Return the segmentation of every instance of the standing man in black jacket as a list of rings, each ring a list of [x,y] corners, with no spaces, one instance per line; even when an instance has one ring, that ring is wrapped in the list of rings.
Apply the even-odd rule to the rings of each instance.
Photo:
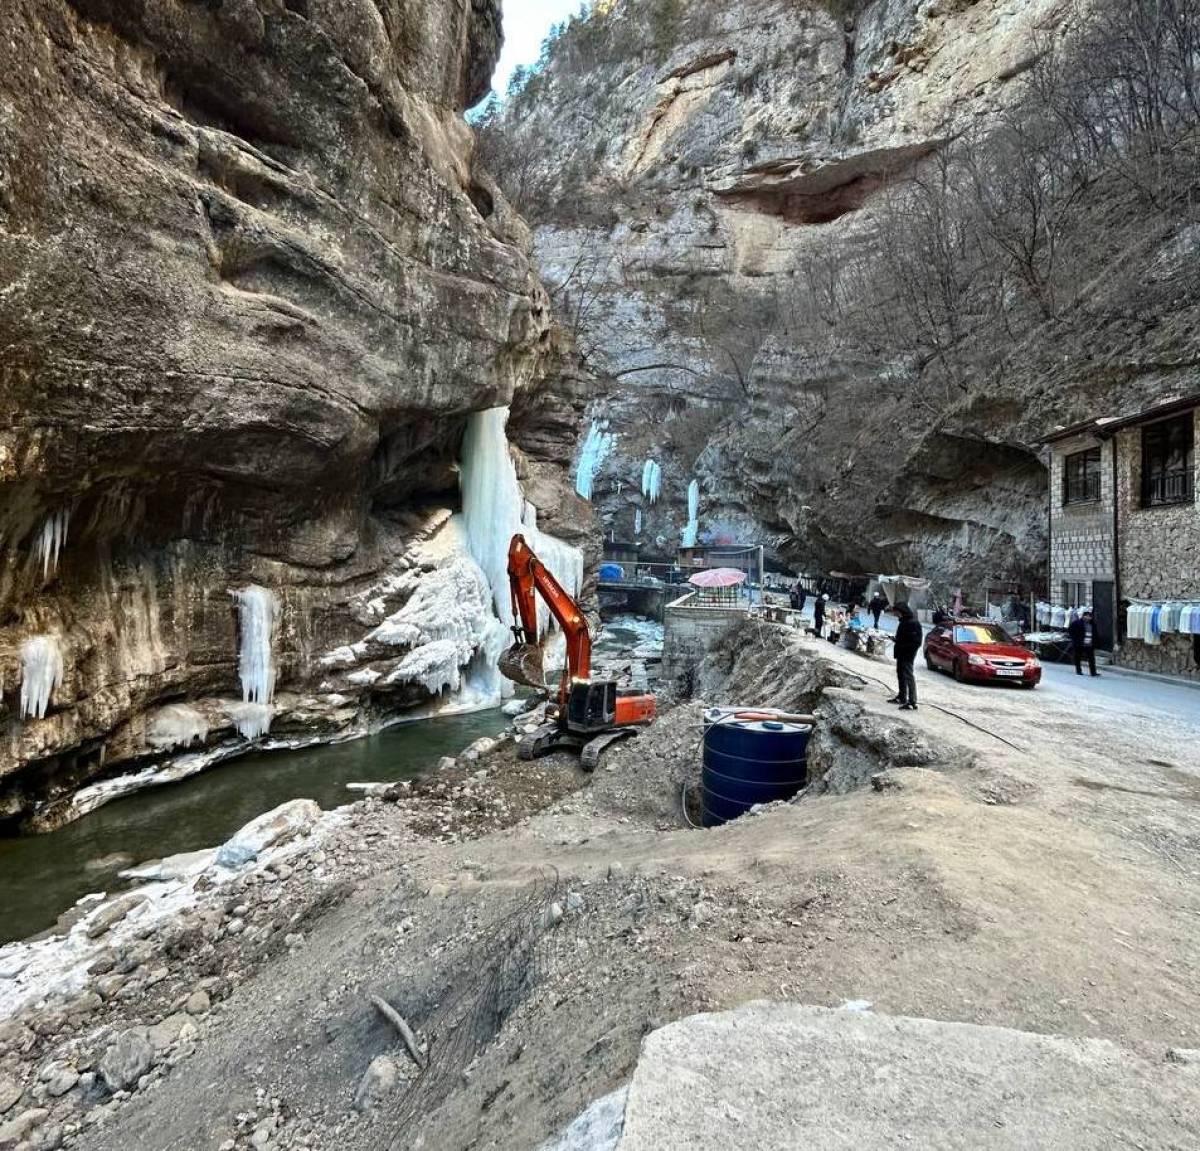
[[[923,641],[923,630],[908,604],[898,604],[895,609],[899,622],[894,642],[894,652],[897,666],[898,694],[889,701],[900,705],[901,710],[918,710],[914,663]]]
[[[1085,610],[1080,617],[1071,622],[1068,628],[1068,633],[1072,642],[1076,674],[1082,675],[1082,662],[1086,657],[1092,677],[1098,676],[1095,659],[1095,633],[1093,623],[1093,613],[1089,610]]]

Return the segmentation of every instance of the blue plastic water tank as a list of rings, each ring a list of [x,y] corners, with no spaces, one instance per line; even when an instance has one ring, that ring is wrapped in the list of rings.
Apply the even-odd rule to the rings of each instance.
[[[741,720],[727,718],[713,724],[706,730],[703,743],[702,814],[704,827],[716,826],[742,815],[756,804],[789,799],[807,782],[807,749],[812,726],[771,720]]]
[[[602,581],[618,581],[624,579],[624,571],[621,565],[614,563],[605,563],[601,565],[599,572],[599,579]]]

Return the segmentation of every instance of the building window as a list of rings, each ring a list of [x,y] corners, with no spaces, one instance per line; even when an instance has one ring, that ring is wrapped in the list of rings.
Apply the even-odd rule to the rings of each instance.
[[[1094,448],[1069,455],[1064,459],[1063,484],[1063,505],[1087,502],[1094,502],[1100,500],[1101,482],[1101,452],[1099,448]]]
[[[1092,590],[1090,582],[1064,581],[1062,585],[1062,604],[1067,607],[1076,607],[1091,606],[1092,598]]]
[[[1142,441],[1142,502],[1145,507],[1194,502],[1194,421],[1192,413],[1182,417],[1153,423],[1143,428]]]

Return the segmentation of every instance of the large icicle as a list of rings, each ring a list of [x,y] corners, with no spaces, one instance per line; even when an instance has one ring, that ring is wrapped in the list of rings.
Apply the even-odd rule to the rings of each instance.
[[[61,686],[63,675],[63,660],[57,637],[47,635],[31,637],[24,642],[21,649],[22,667],[22,679],[20,693],[20,711],[23,718],[44,718],[54,690]]]
[[[588,500],[592,499],[595,475],[611,451],[615,436],[607,431],[608,421],[593,420],[582,446],[576,473],[576,490],[579,495]]]
[[[512,684],[500,677],[496,664],[509,639],[513,616],[507,569],[507,555],[512,535],[520,532],[567,592],[577,598],[583,583],[583,552],[538,529],[536,508],[524,500],[509,451],[506,433],[507,407],[471,413],[464,438],[460,477],[463,517],[469,551],[487,579],[498,623],[478,649],[462,686],[463,692],[483,697],[494,691],[504,697],[512,694]],[[549,613],[539,599],[539,631],[544,633],[549,623]]]
[[[35,542],[35,553],[43,568],[43,579],[47,578],[56,570],[60,552],[66,541],[69,521],[69,510],[52,511],[43,521]]]
[[[634,532],[635,538],[641,535],[643,524],[643,513],[641,508],[635,509]]]
[[[697,543],[699,525],[698,521],[699,507],[699,484],[698,480],[693,479],[688,488],[688,521],[682,532],[681,544],[685,547],[695,547]]]
[[[505,430],[508,408],[497,408],[473,413],[469,416],[462,452],[460,484],[469,551],[488,579],[498,618],[509,627],[513,621],[507,569],[507,555],[511,537],[519,531],[567,591],[575,597],[580,593],[583,575],[582,552],[537,528],[536,510],[524,500],[509,451]]]
[[[239,656],[239,676],[241,681],[243,705],[228,710],[243,738],[256,739],[269,730],[276,677],[273,646],[277,634],[280,615],[280,603],[275,593],[258,585],[250,585],[232,593],[238,602],[240,639]]]
[[[656,503],[659,497],[661,486],[661,467],[656,461],[648,458],[644,464],[642,478],[642,493],[652,504]]]

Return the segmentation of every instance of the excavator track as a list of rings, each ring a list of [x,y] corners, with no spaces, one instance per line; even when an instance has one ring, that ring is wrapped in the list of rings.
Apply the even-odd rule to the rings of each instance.
[[[593,772],[599,765],[601,755],[610,745],[621,740],[635,736],[638,732],[633,728],[621,728],[595,737],[583,746],[580,757],[582,769],[588,772]]]
[[[532,760],[558,749],[575,749],[581,744],[578,738],[563,730],[557,722],[550,722],[542,725],[523,737],[518,747],[518,755],[521,760]]]

